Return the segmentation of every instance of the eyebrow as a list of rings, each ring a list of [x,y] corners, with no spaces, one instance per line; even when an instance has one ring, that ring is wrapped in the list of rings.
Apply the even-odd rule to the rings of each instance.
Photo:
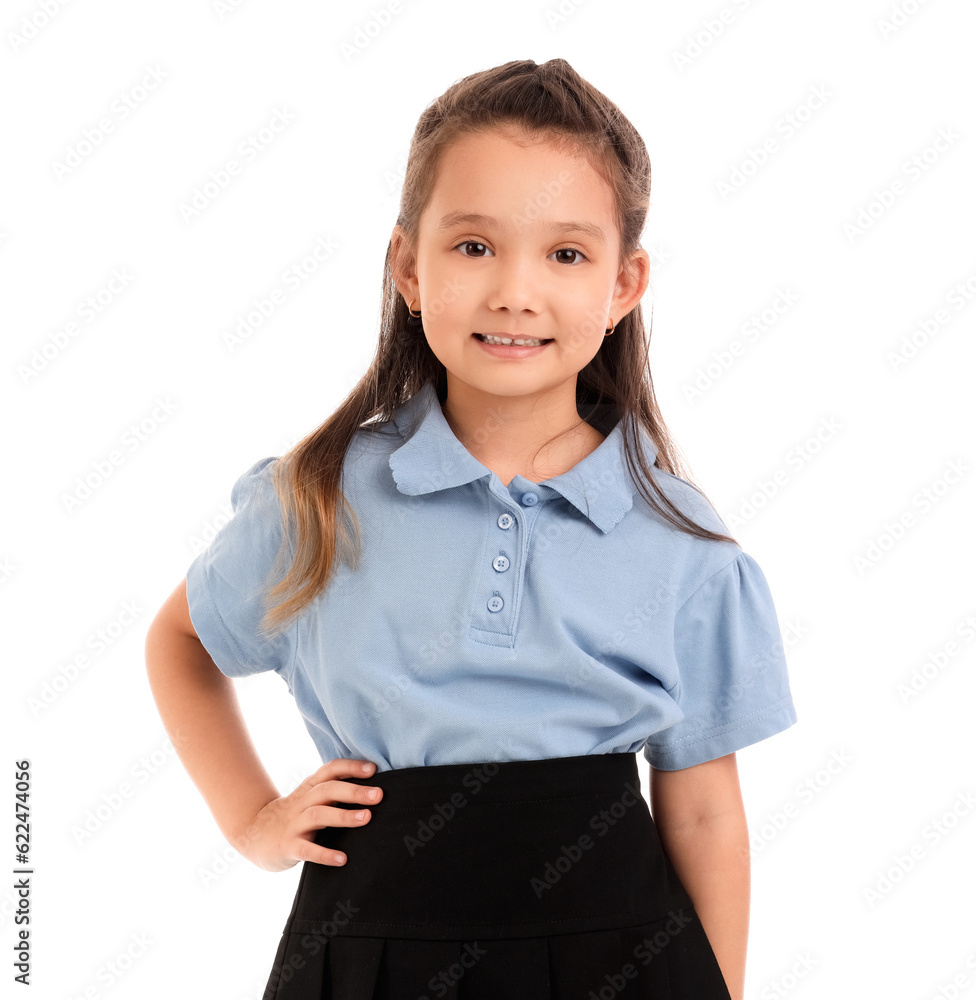
[[[606,235],[603,229],[595,224],[580,221],[546,222],[545,227],[548,231],[560,233],[573,232],[580,232],[589,236],[596,241],[605,246],[607,242]],[[462,223],[486,227],[499,226],[498,220],[493,217],[477,213],[466,213],[458,211],[447,214],[443,217],[437,227],[437,231],[451,229]]]

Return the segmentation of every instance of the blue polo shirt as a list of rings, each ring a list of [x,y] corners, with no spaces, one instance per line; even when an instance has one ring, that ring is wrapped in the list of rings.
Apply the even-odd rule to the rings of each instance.
[[[461,444],[446,421],[430,382],[387,422],[357,432],[344,460],[342,488],[358,517],[363,547],[358,569],[340,561],[330,586],[273,642],[258,636],[262,586],[272,567],[282,534],[282,511],[270,478],[276,457],[261,458],[237,479],[230,495],[235,514],[186,571],[189,614],[202,643],[220,670],[231,678],[272,670],[284,679],[324,763],[336,757],[371,759],[379,771],[415,766],[641,751],[655,769],[678,770],[728,754],[778,733],[796,721],[776,611],[761,567],[734,543],[704,540],[679,531],[657,515],[639,495],[626,469],[621,422],[598,447],[569,471],[536,484],[518,474],[507,486]],[[684,480],[655,468],[656,480],[674,503],[700,523],[725,533],[726,526],[703,496]],[[641,429],[650,457],[657,449]]]

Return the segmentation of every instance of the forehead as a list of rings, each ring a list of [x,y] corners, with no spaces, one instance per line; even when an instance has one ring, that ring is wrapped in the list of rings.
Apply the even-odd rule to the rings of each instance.
[[[447,213],[462,212],[494,216],[503,227],[521,231],[531,228],[532,223],[547,223],[575,219],[596,223],[613,237],[615,210],[613,192],[588,155],[553,140],[504,129],[493,130],[460,136],[442,152],[432,195],[422,221],[422,228],[433,229]]]

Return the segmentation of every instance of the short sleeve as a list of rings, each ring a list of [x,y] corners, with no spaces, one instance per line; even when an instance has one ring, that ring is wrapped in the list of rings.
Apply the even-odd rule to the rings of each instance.
[[[724,756],[783,731],[797,721],[791,694],[783,644],[775,608],[764,574],[753,558],[743,552],[704,581],[677,609],[674,625],[674,649],[679,678],[668,692],[683,714],[677,723],[647,739],[643,752],[650,765],[661,770],[678,770]]]
[[[264,613],[263,592],[276,559],[282,535],[282,511],[272,480],[275,458],[263,458],[237,479],[231,490],[232,517],[218,532],[206,550],[197,556],[187,570],[186,587],[190,618],[200,640],[220,670],[229,677],[238,677],[271,670],[281,673],[288,680],[294,655],[297,629],[294,622],[271,641],[259,635],[259,626]]]

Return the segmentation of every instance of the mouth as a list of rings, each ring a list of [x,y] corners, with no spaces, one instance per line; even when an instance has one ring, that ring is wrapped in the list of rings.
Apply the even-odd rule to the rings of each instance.
[[[503,335],[488,335],[480,333],[474,333],[473,336],[481,342],[492,345],[503,346],[514,346],[535,347],[544,345],[552,342],[553,338],[544,339],[538,338],[510,337]]]

